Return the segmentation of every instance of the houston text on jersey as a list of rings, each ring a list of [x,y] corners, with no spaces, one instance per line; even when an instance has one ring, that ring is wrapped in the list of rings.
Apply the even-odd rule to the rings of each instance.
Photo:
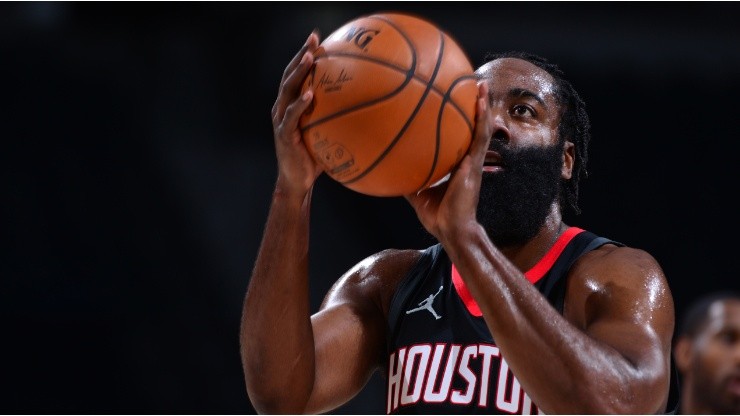
[[[486,408],[492,404],[502,412],[513,414],[543,414],[524,391],[509,369],[505,360],[500,357],[499,348],[492,344],[481,343],[468,345],[437,343],[433,344],[416,344],[399,348],[390,355],[387,382],[387,414],[393,412],[400,407],[414,404],[420,401],[428,404],[445,403],[461,406],[467,406],[473,403],[479,407]]]

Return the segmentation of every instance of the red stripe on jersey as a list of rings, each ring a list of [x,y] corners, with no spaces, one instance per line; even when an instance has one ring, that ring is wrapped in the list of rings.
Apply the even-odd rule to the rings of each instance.
[[[452,264],[452,280],[459,297],[460,297],[470,314],[477,317],[481,317],[482,313],[477,303],[472,296],[468,290],[466,286],[454,264]]]
[[[584,230],[577,227],[570,227],[559,237],[553,246],[543,257],[537,264],[524,274],[527,279],[533,284],[540,280],[550,269],[568,244],[573,238]],[[466,286],[454,264],[452,264],[452,280],[459,297],[460,297],[470,314],[477,317],[481,317],[482,313],[477,303],[472,296]]]
[[[559,237],[553,246],[538,263],[525,273],[525,277],[533,284],[540,280],[550,269],[561,254],[569,242],[578,234],[585,230],[575,227],[570,227]]]

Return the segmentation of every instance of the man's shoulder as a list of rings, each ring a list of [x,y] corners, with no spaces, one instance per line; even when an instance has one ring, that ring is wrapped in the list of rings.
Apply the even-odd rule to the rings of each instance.
[[[410,270],[414,265],[420,261],[423,256],[428,255],[434,246],[421,249],[406,249],[388,248],[369,256],[355,266],[361,274],[366,275],[370,274],[375,275],[384,279],[391,279]]]
[[[605,244],[585,254],[575,262],[569,274],[569,287],[587,293],[613,293],[617,289],[622,293],[632,292],[637,293],[643,292],[644,288],[661,289],[667,289],[668,285],[663,269],[655,257],[646,250],[625,245]]]
[[[335,284],[329,294],[329,298],[361,301],[371,299],[383,310],[387,311],[388,304],[399,283],[432,247],[424,249],[401,249],[391,248],[385,249],[368,256],[349,269]]]
[[[583,255],[574,265],[569,274],[566,292],[564,315],[571,323],[584,330],[599,320],[603,322],[628,322],[639,323],[638,328],[652,328],[664,342],[669,342],[673,325],[673,299],[667,279],[657,260],[646,250],[625,246],[606,244]]]
[[[625,245],[620,245],[607,243],[585,254],[574,266],[574,270],[582,269],[586,271],[606,271],[610,270],[619,271],[632,271],[632,274],[638,276],[649,276],[658,272],[662,275],[662,269],[656,258],[646,250]]]

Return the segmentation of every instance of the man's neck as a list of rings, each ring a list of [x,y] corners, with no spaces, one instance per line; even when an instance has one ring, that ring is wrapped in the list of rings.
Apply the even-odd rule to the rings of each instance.
[[[543,225],[535,236],[530,240],[522,245],[510,247],[499,247],[500,251],[520,270],[524,272],[533,267],[552,247],[560,236],[568,227],[567,225],[562,222],[562,216],[556,203],[554,203]]]

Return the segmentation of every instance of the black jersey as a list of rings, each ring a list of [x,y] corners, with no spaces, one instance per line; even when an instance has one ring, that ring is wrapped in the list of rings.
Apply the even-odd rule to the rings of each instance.
[[[386,371],[386,413],[450,414],[461,413],[516,414],[542,414],[523,389],[508,367],[489,331],[478,307],[441,245],[437,244],[426,249],[417,263],[399,284],[390,305],[388,351]],[[624,245],[576,227],[569,227],[546,254],[525,276],[561,314],[564,304],[566,276],[570,267],[581,255],[606,243]]]

